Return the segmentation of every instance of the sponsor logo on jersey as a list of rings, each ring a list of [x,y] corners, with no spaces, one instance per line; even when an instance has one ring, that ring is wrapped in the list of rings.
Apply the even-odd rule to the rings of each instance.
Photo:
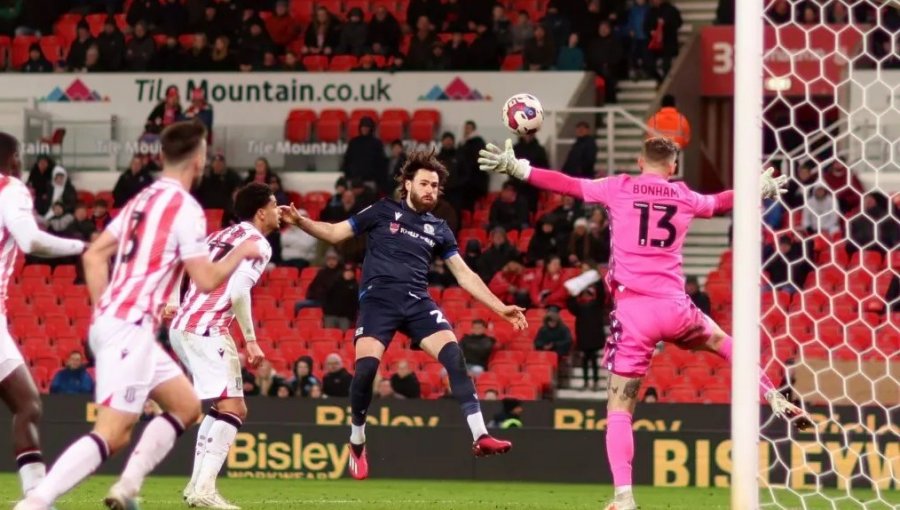
[[[424,232],[429,235],[434,235],[435,231],[433,225],[429,224],[425,224],[424,227]]]
[[[394,212],[395,220],[399,220],[402,216],[402,212]]]

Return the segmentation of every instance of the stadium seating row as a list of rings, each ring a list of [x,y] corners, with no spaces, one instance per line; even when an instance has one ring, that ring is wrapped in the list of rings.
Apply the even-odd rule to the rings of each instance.
[[[369,117],[378,123],[377,131],[379,138],[388,143],[397,139],[407,139],[406,132],[408,129],[408,137],[418,142],[429,143],[433,141],[440,126],[440,111],[432,109],[419,109],[411,113],[403,109],[385,109],[380,114],[374,109],[359,109],[348,112],[342,109],[325,109],[317,113],[310,109],[295,109],[290,111],[285,123],[285,139],[295,143],[302,143],[311,141],[314,132],[316,140],[324,142],[335,142],[357,136],[359,132],[359,124],[363,117]]]

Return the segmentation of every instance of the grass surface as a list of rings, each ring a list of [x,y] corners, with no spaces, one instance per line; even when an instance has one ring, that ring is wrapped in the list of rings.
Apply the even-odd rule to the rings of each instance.
[[[612,495],[612,487],[593,485],[444,481],[370,480],[359,482],[348,480],[330,481],[221,479],[218,485],[223,495],[244,509],[296,508],[305,510],[336,509],[399,510],[407,509],[438,510],[554,510],[604,509],[605,500]],[[634,493],[643,510],[658,509],[681,510],[730,508],[728,489],[637,487]],[[900,507],[900,494],[882,492],[888,503],[873,501],[867,504],[863,501],[876,499],[872,491],[854,491],[854,499],[829,500],[812,493],[801,499],[787,491],[779,491],[777,508],[842,509],[860,508],[881,510]],[[143,490],[142,510],[188,508],[180,499],[186,479],[174,477],[157,477],[149,479]],[[94,509],[102,507],[102,498],[114,479],[106,475],[92,478],[59,501],[56,506],[59,510]],[[18,481],[14,474],[0,474],[0,506],[8,508],[18,495]],[[772,501],[766,490],[762,495],[762,502]],[[831,498],[840,498],[842,493],[834,491],[828,493]]]

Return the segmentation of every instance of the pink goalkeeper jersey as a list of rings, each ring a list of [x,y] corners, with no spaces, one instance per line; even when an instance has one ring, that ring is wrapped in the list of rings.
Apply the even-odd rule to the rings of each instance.
[[[684,279],[682,265],[682,246],[691,221],[694,217],[710,218],[716,209],[715,195],[703,195],[691,190],[682,182],[670,182],[660,176],[649,174],[634,176],[624,174],[596,180],[581,180],[581,189],[585,202],[604,204],[609,212],[612,250],[608,278],[610,285],[621,286],[639,293],[654,296],[684,296]]]

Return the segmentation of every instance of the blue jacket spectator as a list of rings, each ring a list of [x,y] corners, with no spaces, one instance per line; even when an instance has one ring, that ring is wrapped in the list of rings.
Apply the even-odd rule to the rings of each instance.
[[[55,374],[51,383],[50,390],[50,394],[92,394],[94,390],[94,382],[83,363],[83,358],[81,353],[77,351],[73,351],[69,356],[66,362],[66,366]]]
[[[584,51],[578,46],[579,42],[578,34],[573,32],[569,37],[568,45],[560,49],[557,59],[557,69],[561,71],[579,71],[584,70],[585,66]]]

